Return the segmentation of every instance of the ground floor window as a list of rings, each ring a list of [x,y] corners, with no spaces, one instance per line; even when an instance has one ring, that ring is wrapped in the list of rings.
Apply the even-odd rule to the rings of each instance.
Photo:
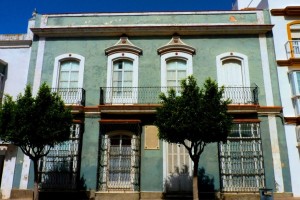
[[[101,135],[100,160],[99,184],[99,188],[101,191],[118,190],[122,190],[139,191],[139,183],[140,149],[140,137],[132,133],[120,131],[115,131],[117,132]]]
[[[192,192],[192,176],[193,167],[192,162],[186,148],[182,145],[180,145],[173,143],[167,143],[167,177],[165,181],[165,186],[166,192]]]
[[[80,124],[75,124],[71,126],[71,130],[70,139],[60,144],[56,145],[50,150],[49,154],[41,159],[39,167],[39,171],[41,180],[41,189],[76,189],[79,178],[80,155],[81,131]]]
[[[261,139],[259,123],[242,123],[240,124],[234,124],[230,134],[228,138],[227,143],[221,143],[219,147],[220,149],[220,153],[221,187],[224,192],[257,192],[261,188],[265,186],[265,179],[263,163],[263,157]]]

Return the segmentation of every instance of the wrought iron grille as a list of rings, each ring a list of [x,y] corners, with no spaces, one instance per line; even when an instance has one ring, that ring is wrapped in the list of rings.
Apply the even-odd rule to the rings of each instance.
[[[100,159],[99,187],[99,191],[109,191],[122,190],[139,191],[139,180],[140,158],[140,137],[137,135],[116,135],[112,136],[101,134]]]
[[[160,104],[159,94],[162,92],[166,92],[172,87],[100,87],[100,105],[107,104]],[[258,87],[225,87],[223,97],[231,99],[233,104],[258,104]],[[180,92],[180,87],[174,87],[179,95]]]
[[[222,190],[225,192],[258,192],[260,187],[261,188],[265,186],[265,180],[263,162],[263,158],[259,123],[243,123],[241,124],[236,124],[234,125],[226,143],[221,143],[219,147],[220,149],[220,160],[221,180]]]
[[[85,90],[82,88],[52,88],[52,92],[58,93],[61,97],[65,104],[82,105],[84,106],[85,104]]]
[[[77,189],[77,183],[79,176],[80,157],[80,153],[81,133],[79,124],[74,124],[71,128],[70,140],[54,146],[50,151],[48,155],[44,157],[40,160],[39,171],[41,181],[40,187],[43,189]]]

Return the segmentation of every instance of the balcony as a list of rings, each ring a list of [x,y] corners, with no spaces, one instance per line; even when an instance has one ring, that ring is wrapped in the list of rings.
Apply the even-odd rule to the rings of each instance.
[[[166,92],[171,88],[163,87],[100,87],[100,105],[118,105],[149,104],[160,104],[159,94],[162,92]],[[225,87],[223,97],[231,99],[231,104],[244,104],[249,105],[258,104],[258,87]],[[179,88],[173,88],[177,91],[178,95],[180,93]]]
[[[76,105],[85,106],[85,90],[82,88],[52,88],[52,92],[58,93],[66,105]]]
[[[299,58],[300,60],[300,40],[292,40],[287,42],[286,42],[285,46],[287,57],[287,59],[295,58]]]

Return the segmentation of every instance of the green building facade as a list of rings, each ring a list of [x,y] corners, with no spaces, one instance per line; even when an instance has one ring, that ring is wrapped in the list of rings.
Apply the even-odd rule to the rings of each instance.
[[[159,103],[158,95],[172,87],[180,94],[178,86],[181,79],[193,74],[200,86],[206,78],[210,77],[226,87],[224,97],[233,100],[227,110],[234,116],[234,126],[226,144],[209,144],[201,155],[199,173],[200,192],[207,192],[211,195],[241,195],[258,193],[260,188],[271,188],[274,192],[289,195],[291,191],[290,176],[280,102],[276,67],[272,37],[272,27],[267,11],[214,11],[208,12],[107,13],[35,15],[35,27],[31,29],[34,35],[27,81],[33,88],[33,93],[37,92],[41,83],[45,82],[61,95],[67,106],[71,108],[74,115],[74,124],[69,141],[57,146],[40,163],[41,191],[75,191],[82,190],[93,191],[96,199],[161,199],[171,194],[186,195],[191,193],[191,184],[192,164],[186,151],[182,146],[175,144],[168,144],[157,139],[157,128],[153,125],[156,109]],[[22,167],[16,165],[18,176],[14,182],[14,188],[18,188]],[[28,188],[32,188],[32,168],[27,171],[29,177]]]

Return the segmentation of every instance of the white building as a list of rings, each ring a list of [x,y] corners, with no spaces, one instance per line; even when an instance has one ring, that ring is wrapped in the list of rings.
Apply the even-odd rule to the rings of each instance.
[[[299,173],[300,167],[300,0],[286,0],[282,1],[274,0],[237,0],[232,8],[235,10],[246,10],[255,8],[258,9],[267,9],[270,11],[271,23],[274,24],[273,33],[278,75],[281,99],[283,108],[283,114],[285,122],[285,130],[287,146],[288,151],[293,195],[299,197],[300,195],[300,177]]]
[[[2,101],[3,96],[6,94],[12,95],[15,100],[19,94],[24,91],[24,89],[27,83],[27,79],[30,59],[31,47],[33,36],[32,32],[30,30],[34,23],[34,19],[29,21],[28,29],[26,34],[6,34],[0,35],[0,100]],[[29,171],[29,166],[30,162],[27,157],[20,163],[17,163],[17,155],[23,155],[20,149],[13,145],[4,142],[0,140],[0,186],[3,200],[9,198],[13,187],[14,176],[16,167],[14,167],[18,164],[23,167],[21,171],[20,189],[27,189],[27,182]]]

